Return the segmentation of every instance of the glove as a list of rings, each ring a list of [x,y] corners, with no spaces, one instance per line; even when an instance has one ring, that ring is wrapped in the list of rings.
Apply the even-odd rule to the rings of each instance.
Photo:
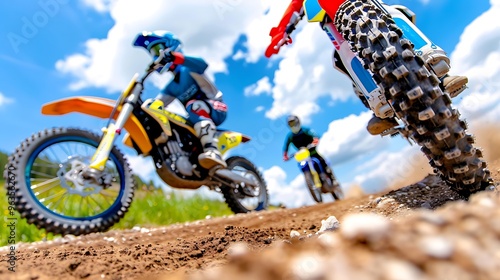
[[[283,161],[288,161],[289,159],[287,152],[284,152],[283,155]]]
[[[163,65],[165,65],[169,63],[174,61],[175,57],[173,53],[171,52],[173,51],[168,51],[170,52],[164,53],[164,55],[163,59],[159,62]]]
[[[265,52],[265,56],[269,58],[270,57],[274,54],[277,54],[279,51],[281,46],[279,46],[275,50],[275,48],[278,44],[284,37],[287,31],[282,28],[279,28],[275,27],[273,28],[272,28],[269,35],[272,37],[270,45],[267,48]],[[285,42],[284,45],[291,44],[292,42],[292,38],[288,37]]]
[[[319,139],[318,138],[314,138],[312,142],[313,145],[316,146],[319,144]]]

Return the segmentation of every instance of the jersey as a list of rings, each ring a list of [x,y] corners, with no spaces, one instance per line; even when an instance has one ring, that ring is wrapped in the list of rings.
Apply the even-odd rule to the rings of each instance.
[[[297,150],[308,145],[312,143],[314,138],[318,138],[314,131],[306,127],[302,126],[298,133],[295,134],[291,132],[289,132],[285,140],[285,142],[283,148],[283,152],[288,152],[288,150],[291,143]]]
[[[203,92],[200,87],[191,73],[202,74],[207,69],[208,65],[203,59],[196,57],[185,56],[184,61],[182,65],[178,65],[176,71],[175,75],[172,81],[163,89],[161,93],[172,96],[178,99],[182,104],[186,105],[187,102],[192,99],[202,99],[205,97]]]

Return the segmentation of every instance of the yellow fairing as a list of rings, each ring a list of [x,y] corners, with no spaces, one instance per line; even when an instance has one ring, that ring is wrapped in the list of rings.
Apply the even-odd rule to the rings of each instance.
[[[305,0],[303,5],[306,18],[309,22],[320,22],[324,19],[325,13],[325,12],[321,7],[317,0]]]
[[[62,115],[74,112],[77,112],[105,119],[110,117],[112,110],[115,105],[115,101],[110,99],[95,97],[85,97],[73,97],[57,100],[43,105],[42,110],[42,114],[47,115]],[[137,145],[143,154],[148,154],[152,147],[146,132],[137,118],[133,114],[125,123],[124,127],[130,135],[130,137]],[[119,114],[120,109],[119,107],[113,118],[116,119]],[[126,135],[125,140],[125,144],[131,143]]]
[[[224,154],[230,149],[235,147],[239,145],[240,143],[249,141],[250,139],[249,137],[237,132],[228,131],[224,131],[219,134],[218,148],[221,153]]]
[[[142,108],[147,113],[154,118],[161,124],[163,130],[168,137],[172,135],[170,124],[172,122],[187,129],[193,134],[195,134],[194,129],[189,125],[187,120],[183,117],[172,112],[164,110],[164,104],[161,100],[157,99],[156,100],[148,99],[143,103]]]
[[[294,158],[297,160],[295,161],[301,162],[310,157],[310,151],[307,149],[300,149],[294,156]]]

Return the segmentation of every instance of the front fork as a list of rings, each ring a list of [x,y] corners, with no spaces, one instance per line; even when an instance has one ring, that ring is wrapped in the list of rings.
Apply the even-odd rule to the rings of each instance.
[[[118,116],[115,122],[112,121],[114,111],[110,117],[109,125],[101,130],[104,134],[100,143],[89,164],[89,170],[90,174],[104,171],[110,153],[114,145],[116,139],[120,134],[122,129],[134,110],[134,104],[137,104],[142,88],[142,83],[136,83],[136,75],[115,105],[115,110],[121,105],[122,107]]]
[[[314,167],[314,165],[311,159],[310,158],[306,160],[307,165],[311,174],[314,183],[317,188],[321,188],[322,186],[322,184],[318,173]],[[301,164],[298,166],[302,168]]]

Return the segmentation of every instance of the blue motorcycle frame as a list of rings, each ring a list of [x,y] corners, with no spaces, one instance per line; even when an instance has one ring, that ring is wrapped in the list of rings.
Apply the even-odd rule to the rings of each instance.
[[[307,187],[312,197],[316,202],[320,203],[323,201],[322,196],[323,193],[331,193],[334,199],[335,200],[339,200],[344,197],[343,193],[336,179],[330,177],[317,158],[311,157],[310,152],[308,148],[300,148],[293,156],[304,175]],[[326,161],[329,166],[331,162]]]

